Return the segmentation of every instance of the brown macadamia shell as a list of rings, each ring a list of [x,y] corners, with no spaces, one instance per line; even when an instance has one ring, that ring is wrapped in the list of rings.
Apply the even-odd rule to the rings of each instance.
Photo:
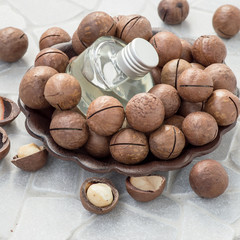
[[[84,146],[85,150],[92,156],[93,156],[97,158],[102,158],[106,157],[110,155],[110,151],[109,147],[110,141],[110,137],[102,136],[99,135],[94,132],[90,129],[89,130],[89,135],[88,140]]]
[[[190,63],[190,61],[191,63],[193,59],[192,52],[192,44],[186,40],[184,39],[180,39],[182,46],[182,50],[181,54],[180,59],[183,59]]]
[[[187,1],[188,0],[163,0],[159,3],[158,8],[158,14],[164,23],[172,25],[179,24],[183,22],[187,17],[189,12],[189,5]]]
[[[90,13],[82,19],[82,20],[78,27],[77,32],[79,40],[81,41],[84,46],[88,47],[96,40],[100,37],[103,36],[115,36],[116,28],[116,24],[114,20],[111,16],[104,12],[100,11],[97,11]]]
[[[64,30],[62,28],[56,27],[52,27],[48,29],[41,35],[39,42],[39,46],[40,50],[51,47],[56,44],[67,42],[69,42],[71,39],[70,35]]]
[[[72,45],[73,49],[78,55],[82,53],[87,47],[85,46],[84,45],[79,39],[77,32],[78,31],[75,31],[72,37]]]
[[[44,95],[46,99],[51,105],[57,109],[64,110],[66,110],[74,108],[79,102],[81,98],[81,88],[79,83],[77,79],[71,75],[70,75],[66,73],[58,73],[50,77],[45,86],[44,93]]]
[[[178,111],[178,115],[179,114],[184,117],[185,117],[189,114],[194,112],[203,111],[204,109],[204,102],[200,102],[194,103],[182,100],[181,103],[180,107]]]
[[[110,151],[113,158],[117,161],[126,164],[135,164],[141,162],[147,157],[149,150],[147,136],[146,138],[145,134],[130,128],[125,128],[127,129],[121,129],[121,130],[112,136],[110,143]]]
[[[112,183],[111,181],[105,178],[100,178],[92,177],[94,178],[89,178],[85,180],[80,189],[80,199],[82,204],[85,209],[93,213],[98,214],[105,214],[111,211],[115,207],[117,203],[119,198],[119,194],[118,191]],[[113,196],[113,200],[111,204],[105,207],[98,207],[93,204],[88,200],[87,195],[87,191],[90,186],[96,183],[102,183],[106,184],[111,188]]]
[[[126,16],[122,16],[117,23],[117,27],[116,36],[121,39],[127,43],[131,42],[133,39],[138,38],[142,38],[148,41],[152,36],[152,28],[150,23],[148,19],[143,16],[139,15],[130,15]]]
[[[184,135],[181,130],[176,127],[172,125],[162,125],[160,128],[150,134],[149,141],[150,150],[156,157],[160,159],[169,160],[175,158],[180,155],[182,151],[185,146],[185,139]]]
[[[179,77],[182,72],[189,68],[191,68],[191,64],[186,61],[182,59],[174,59],[166,63],[162,69],[161,76],[161,83],[169,84],[170,85],[176,88],[177,86],[177,82]]]
[[[192,68],[195,68],[203,70],[206,68],[204,66],[198,63],[192,62],[191,64]]]
[[[188,142],[195,146],[202,146],[213,141],[217,136],[218,132],[218,126],[216,120],[209,114],[205,112],[194,112],[186,116],[182,124],[182,130]]]
[[[235,6],[228,4],[219,7],[215,12],[213,16],[212,22],[214,30],[220,37],[227,38],[227,39],[232,37],[238,33],[240,29],[240,9]]]
[[[199,63],[206,67],[214,63],[222,63],[224,60],[227,54],[227,50],[225,45],[223,41],[218,37],[214,35],[205,35],[200,37],[195,41],[193,45],[192,52],[194,59]]]
[[[177,90],[181,98],[185,100],[185,101],[194,102],[201,102],[207,100],[210,95],[212,94],[213,90],[213,81],[211,77],[206,73],[202,70],[198,69],[190,68],[182,72],[177,81]]]
[[[139,131],[144,132],[149,132],[153,131],[159,127],[163,122],[165,116],[165,112],[163,103],[162,102],[158,97],[153,94],[149,93],[139,93],[130,99],[126,106],[126,117],[128,122],[130,126]]]
[[[17,28],[11,27],[7,27],[0,30],[0,60],[7,62],[11,62],[10,63],[18,61],[19,59],[23,57],[27,50],[28,46],[28,38],[26,34],[21,30]]]
[[[153,45],[157,52],[159,57],[159,61],[158,65],[159,67],[163,67],[165,64],[171,60],[180,58],[182,50],[182,45],[180,39],[174,34],[170,32],[162,31],[164,32],[159,32],[153,36],[150,40],[150,43]]]
[[[19,96],[25,105],[33,109],[41,109],[48,108],[50,105],[44,96],[44,89],[47,82],[49,78],[58,73],[56,70],[50,67],[46,66],[38,66],[32,68],[26,72],[22,79],[20,83],[19,90]]]
[[[236,91],[237,81],[236,77],[233,72],[227,65],[219,63],[214,63],[216,64],[212,64],[203,70],[212,78],[213,82],[213,90],[221,89],[225,89],[231,91],[229,92],[235,93]]]
[[[8,153],[10,149],[10,141],[6,132],[3,128],[0,127],[0,160],[2,160]]]
[[[162,83],[161,82],[161,73],[162,69],[160,67],[156,67],[154,68],[150,71],[150,72],[153,79],[155,85],[158,84]]]
[[[60,73],[64,73],[69,62],[69,58],[68,57],[65,53],[60,50],[53,48],[45,48],[39,52],[35,59],[35,66],[48,66],[53,68],[59,72]]]
[[[4,97],[0,97],[0,126],[4,126],[8,124],[14,120],[19,114],[20,113],[20,109],[18,105],[13,101],[9,99]]]
[[[194,192],[199,196],[205,198],[214,198],[219,196],[224,193],[228,186],[229,179],[226,171],[222,165],[218,162],[215,160],[210,159],[206,159],[199,162],[195,164],[192,168],[190,172],[189,179],[190,184]]]
[[[205,104],[204,110],[213,116],[216,120],[219,126],[227,126],[235,122],[237,119],[239,115],[240,111],[240,102],[239,98],[229,91],[224,89],[217,89],[219,90],[215,90],[211,96]]]
[[[110,96],[100,96],[91,102],[91,104],[89,105],[86,117],[87,117],[87,123],[90,129],[99,135],[104,136],[109,136],[113,134],[118,131],[121,127],[123,123],[125,116],[123,105],[115,98]]]
[[[159,196],[160,196],[163,191],[165,186],[166,180],[164,177],[157,175],[148,175],[150,176],[131,177],[127,177],[125,183],[127,191],[131,197],[137,201],[144,202],[148,202],[153,200]]]
[[[88,132],[88,128],[86,122],[86,121],[82,115],[76,112],[70,110],[66,110],[59,113],[52,118],[50,125],[50,133],[55,142],[60,146],[66,149],[73,150],[73,149],[77,149],[83,146],[87,141],[89,133]]]
[[[165,112],[165,118],[168,118],[174,115],[178,110],[180,106],[181,102],[180,98],[176,89],[170,85],[166,84],[158,84],[149,90],[149,93],[151,93],[158,97],[162,102],[164,106]]]
[[[182,131],[182,123],[184,119],[184,117],[180,115],[173,115],[173,116],[165,120],[164,123],[166,125],[172,125],[178,128]]]

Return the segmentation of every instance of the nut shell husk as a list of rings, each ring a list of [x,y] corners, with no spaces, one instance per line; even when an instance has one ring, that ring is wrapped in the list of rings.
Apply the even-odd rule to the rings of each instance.
[[[18,158],[18,157],[16,154],[11,162],[17,167],[25,171],[35,172],[45,166],[47,162],[48,153],[46,149],[44,147],[40,147],[41,149],[40,151],[22,158]]]
[[[60,73],[64,73],[69,62],[69,59],[67,55],[62,51],[58,49],[52,48],[45,48],[38,53],[35,59],[35,66],[48,66],[53,68],[59,72]]]
[[[114,36],[116,31],[116,23],[112,17],[106,13],[101,11],[96,11],[91,13],[84,17],[79,26],[77,30],[78,37],[84,46],[88,47],[97,39],[102,36]]]
[[[189,179],[190,184],[195,193],[199,196],[205,198],[214,198],[219,196],[224,193],[228,186],[229,178],[228,180],[228,175],[226,171],[220,163],[215,160],[210,159],[206,159],[201,161],[194,165],[190,172]]]
[[[127,191],[130,195],[131,197],[137,201],[144,202],[148,202],[153,200],[162,194],[163,191],[165,187],[166,182],[165,178],[161,176],[162,180],[162,183],[160,187],[155,191],[145,191],[137,188],[131,184],[130,179],[132,177],[127,177],[125,183]]]
[[[127,43],[131,42],[134,38],[142,38],[148,41],[152,36],[152,28],[150,23],[148,19],[140,15],[130,15],[126,16],[122,16],[117,23],[117,27],[116,36],[121,39]]]
[[[4,129],[0,127],[0,160],[2,160],[8,153],[10,149],[10,141],[7,135],[7,134]]]
[[[69,42],[71,39],[70,35],[64,30],[62,28],[56,27],[52,27],[48,29],[41,35],[39,42],[39,46],[40,50],[45,49],[43,48],[48,48],[56,44],[67,42]]]
[[[13,101],[5,97],[0,97],[2,100],[4,107],[4,119],[2,120],[0,120],[0,126],[3,126],[10,123],[11,122],[19,115],[20,111],[20,109],[17,104]]]
[[[93,177],[85,180],[80,189],[80,197],[83,207],[87,210],[93,213],[98,214],[104,214],[109,212],[115,207],[117,203],[119,198],[119,194],[118,191],[115,187],[111,182],[111,181],[105,178],[99,178]],[[98,207],[94,205],[88,200],[87,195],[87,190],[90,185],[95,183],[104,183],[108,185],[111,188],[113,196],[113,201],[109,206],[103,207]]]

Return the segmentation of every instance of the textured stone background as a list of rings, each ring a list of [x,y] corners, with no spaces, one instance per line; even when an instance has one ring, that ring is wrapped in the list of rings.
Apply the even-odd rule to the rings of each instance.
[[[219,148],[209,155],[194,160],[192,164],[181,170],[162,173],[167,179],[167,185],[162,196],[150,203],[138,203],[129,196],[125,189],[125,177],[116,173],[112,173],[104,175],[112,180],[120,192],[120,201],[117,207],[109,214],[102,216],[96,216],[83,209],[79,197],[80,186],[87,177],[100,175],[87,172],[74,163],[60,160],[50,157],[47,166],[35,173],[26,173],[13,166],[10,161],[20,146],[31,142],[40,143],[28,135],[24,126],[24,116],[22,114],[9,126],[3,127],[8,132],[11,143],[11,149],[8,155],[0,164],[0,239],[25,240],[55,240],[125,239],[198,240],[235,240],[240,239],[240,152],[239,148],[240,136],[239,122],[235,128],[225,135]],[[0,0],[0,27],[13,26],[23,29],[27,33],[29,40],[29,47],[25,56],[17,62],[12,64],[0,62],[0,95],[5,96],[17,101],[19,83],[26,70],[31,66],[38,51],[38,40],[41,34],[48,28],[54,26],[60,26],[72,35],[82,18],[92,11],[101,10],[113,15],[137,13],[146,16],[150,21],[153,27],[163,27],[175,33],[180,37],[196,38],[204,34],[214,34],[211,22],[213,13],[218,6],[228,3],[240,7],[240,0],[189,0],[190,6],[190,13],[186,21],[178,26],[167,26],[162,23],[157,14],[158,0],[90,0],[86,1],[82,0]],[[210,200],[201,199],[194,194],[188,183],[188,173],[195,162],[206,157],[216,159],[224,165],[230,177],[230,183],[226,192],[218,198]],[[228,50],[228,55],[226,61],[239,79],[240,73],[240,33],[230,40],[224,40]]]

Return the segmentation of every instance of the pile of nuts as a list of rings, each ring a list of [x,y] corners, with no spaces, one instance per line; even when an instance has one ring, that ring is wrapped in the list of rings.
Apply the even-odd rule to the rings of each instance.
[[[35,59],[35,65],[25,73],[19,87],[19,97],[26,106],[32,109],[46,109],[52,106],[56,109],[53,113],[49,128],[50,133],[55,142],[63,148],[71,150],[83,148],[92,156],[101,159],[110,155],[117,161],[124,164],[136,164],[144,161],[150,152],[160,160],[170,161],[180,155],[187,145],[202,146],[211,142],[218,136],[218,127],[232,125],[238,118],[240,111],[240,101],[237,95],[236,78],[232,71],[224,62],[227,53],[225,45],[219,37],[212,35],[201,36],[192,43],[179,38],[175,34],[165,31],[159,32],[153,35],[151,24],[145,17],[138,15],[118,16],[112,17],[104,12],[92,12],[83,19],[72,36],[72,47],[76,55],[80,54],[98,38],[102,36],[115,36],[128,43],[138,37],[146,39],[152,44],[159,56],[159,64],[151,71],[155,86],[147,92],[138,94],[131,98],[125,109],[118,100],[110,96],[102,96],[92,101],[88,109],[86,117],[80,112],[77,106],[81,98],[81,87],[77,79],[65,72],[67,66],[71,60],[63,51],[51,46],[61,43],[70,42],[71,38],[63,29],[56,27],[50,28],[42,34],[39,43],[40,50]],[[224,192],[227,186],[228,178],[221,165],[213,160],[206,160],[195,165],[190,174],[190,182],[193,189],[199,196],[210,198],[218,196]],[[109,212],[116,204],[118,200],[118,193],[114,186],[106,179],[93,178],[85,181],[81,188],[81,199],[85,208],[98,214]],[[138,201],[150,201],[161,194],[165,185],[165,177],[153,176],[131,177],[126,178],[126,188],[130,195]],[[171,1],[163,0],[158,7],[159,14],[163,21],[169,24],[179,24],[188,16],[189,7],[186,0]],[[20,42],[17,49],[15,59],[9,52],[0,51],[0,59],[11,62],[22,57],[27,48],[27,38],[25,34],[14,29],[0,30],[0,42],[15,41]],[[38,155],[41,160],[36,160],[33,170],[27,153],[21,154],[21,149],[12,162],[17,166],[27,171],[36,171],[46,164],[46,150],[34,145],[25,147],[31,150],[29,155]],[[223,22],[220,16],[224,10],[218,9],[214,16],[213,23],[215,29],[220,36],[227,37],[235,35],[239,30],[240,26],[231,25],[231,29],[222,29]],[[231,21],[239,23],[239,14],[236,9],[231,8],[237,19]],[[6,31],[14,31],[13,40],[9,41]],[[218,180],[219,174],[224,175],[224,179],[221,186]],[[201,173],[208,168],[208,176]],[[217,182],[213,184],[212,179]],[[206,190],[208,185],[210,190]]]

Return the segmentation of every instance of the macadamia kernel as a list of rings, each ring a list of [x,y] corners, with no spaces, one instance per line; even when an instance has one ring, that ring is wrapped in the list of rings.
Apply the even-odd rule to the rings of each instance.
[[[88,189],[87,190],[87,197],[90,202],[94,205],[98,207],[105,207],[109,205],[113,202],[113,196],[111,188],[106,184],[104,183],[95,183],[91,185],[90,185]]]
[[[18,158],[22,158],[33,154],[40,151],[42,149],[35,144],[33,143],[30,144],[24,145],[19,148],[18,151]]]

